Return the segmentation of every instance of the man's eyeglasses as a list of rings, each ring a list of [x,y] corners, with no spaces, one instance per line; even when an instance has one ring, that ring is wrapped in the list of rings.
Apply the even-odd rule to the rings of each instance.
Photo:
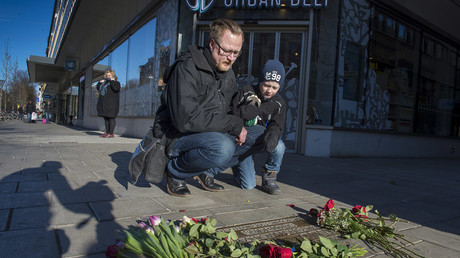
[[[228,56],[230,56],[232,54],[235,56],[233,57],[238,57],[242,54],[242,50],[238,51],[234,51],[225,49],[221,47],[219,43],[215,40],[214,41],[218,46],[220,48],[219,55]]]

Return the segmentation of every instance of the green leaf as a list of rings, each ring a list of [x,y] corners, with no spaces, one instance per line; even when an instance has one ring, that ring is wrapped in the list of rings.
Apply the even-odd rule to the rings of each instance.
[[[232,241],[233,240],[237,240],[238,238],[237,234],[236,233],[232,228],[230,232],[228,235],[229,239],[230,237],[229,242],[231,238]]]
[[[360,237],[360,239],[364,240],[368,239],[367,238],[365,234],[361,234]]]
[[[327,249],[323,246],[322,248],[321,246],[321,252],[324,256],[329,257],[330,255]]]
[[[319,236],[319,239],[322,244],[328,249],[330,249],[334,248],[334,246],[330,240],[321,236]]]
[[[231,257],[239,257],[243,254],[242,253],[240,249],[236,249],[231,253]]]
[[[335,248],[331,248],[330,250],[331,254],[333,257],[337,257],[338,253],[338,250]]]
[[[224,232],[216,232],[216,238],[221,239],[225,239],[223,238],[227,237],[228,234]]]
[[[193,238],[198,238],[199,234],[198,232],[199,226],[200,225],[196,224],[194,225],[190,228],[189,235]]]
[[[359,238],[361,234],[358,230],[358,232],[355,232],[351,234],[351,237],[354,239],[359,239]]]
[[[367,205],[366,208],[366,212],[370,212],[373,208],[373,205]]]
[[[312,246],[309,240],[308,239],[304,239],[306,240],[302,241],[300,248],[305,251],[309,253],[313,252],[312,251]]]
[[[210,222],[213,227],[215,227],[217,224],[217,220],[215,219],[211,219],[211,222]]]
[[[198,254],[199,250],[198,249],[195,245],[189,245],[189,246],[185,248],[185,251],[190,254],[194,254],[192,255]]]
[[[213,246],[214,242],[213,239],[209,238],[206,238],[205,243],[206,246],[209,247]]]
[[[210,249],[208,253],[207,254],[211,256],[213,256],[217,254],[217,251],[214,249]]]

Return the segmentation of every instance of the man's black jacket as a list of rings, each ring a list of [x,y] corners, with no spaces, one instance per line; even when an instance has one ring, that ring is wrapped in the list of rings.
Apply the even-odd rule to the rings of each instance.
[[[190,51],[185,53],[165,72],[164,79],[166,86],[161,98],[161,104],[156,113],[154,125],[154,134],[157,138],[168,132],[168,138],[176,138],[182,135],[203,132],[217,132],[228,133],[235,136],[239,136],[244,124],[243,119],[237,116],[230,114],[232,99],[237,91],[235,75],[231,69],[218,77],[213,66],[216,64],[211,64],[206,57],[204,52],[210,49],[193,46],[189,46]],[[170,129],[171,124],[173,130]]]

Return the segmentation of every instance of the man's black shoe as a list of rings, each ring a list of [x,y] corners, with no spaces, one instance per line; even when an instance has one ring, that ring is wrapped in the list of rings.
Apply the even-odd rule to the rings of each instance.
[[[186,182],[183,180],[179,180],[171,178],[168,171],[166,171],[165,174],[166,181],[167,185],[167,189],[168,193],[174,196],[185,197],[191,194],[189,190],[186,185]]]
[[[218,184],[214,183],[214,178],[206,175],[207,174],[201,174],[197,176],[194,176],[194,179],[198,180],[198,181],[202,186],[205,189],[209,191],[219,191],[224,190],[224,187]]]

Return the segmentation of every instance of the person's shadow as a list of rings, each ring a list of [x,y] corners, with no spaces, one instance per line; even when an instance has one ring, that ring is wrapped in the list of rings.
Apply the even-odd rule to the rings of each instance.
[[[20,170],[2,178],[0,182],[0,191],[3,199],[0,203],[0,216],[4,210],[7,216],[4,222],[0,221],[0,245],[2,257],[15,257],[19,254],[24,257],[35,257],[45,255],[42,257],[56,257],[95,254],[105,253],[107,247],[115,242],[115,232],[121,231],[122,227],[114,221],[111,202],[116,198],[104,179],[97,182],[88,182],[79,188],[74,181],[70,183],[64,175],[67,173],[60,162],[54,161],[45,161],[42,166]],[[80,236],[85,236],[89,231],[87,246],[82,246]]]

